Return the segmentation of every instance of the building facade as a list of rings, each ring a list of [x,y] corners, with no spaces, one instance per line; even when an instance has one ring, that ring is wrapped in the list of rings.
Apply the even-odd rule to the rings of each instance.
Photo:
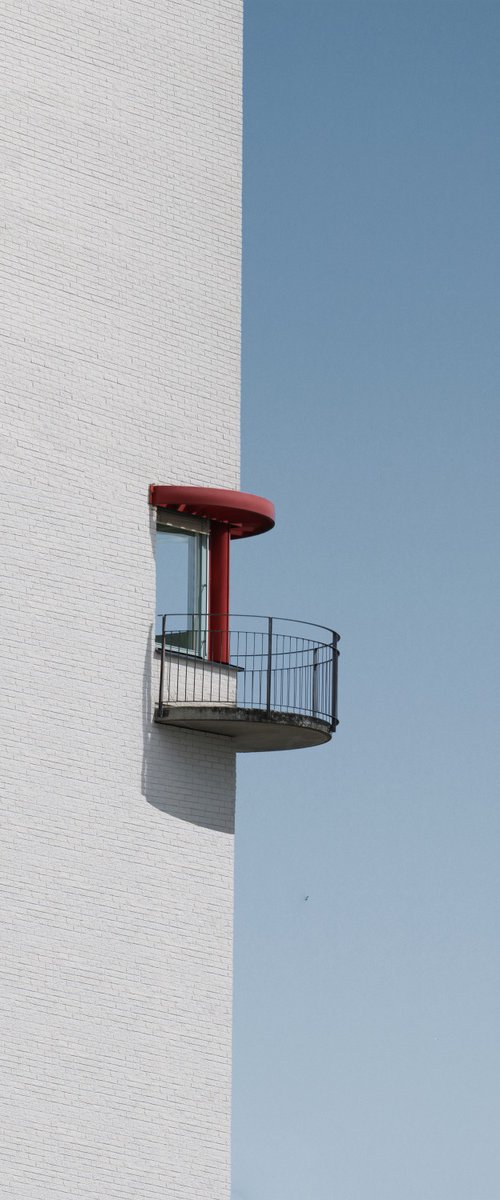
[[[271,530],[275,515],[270,501],[239,491],[241,128],[242,0],[40,0],[35,6],[10,3],[4,8],[2,126],[4,260],[3,269],[1,552],[3,562],[0,743],[2,788],[0,1001],[3,1037],[0,1179],[7,1200],[229,1200],[233,856],[236,752],[295,748],[329,741],[336,726],[337,633],[294,622],[230,614],[230,541]]]
[[[4,262],[2,503],[3,619],[1,744],[3,781],[1,1002],[3,1032],[1,1194],[25,1200],[221,1200],[229,1195],[229,1123],[235,754],[230,738],[155,726],[155,514],[147,499],[151,481],[237,488],[239,480],[241,87],[242,0],[73,0],[4,8],[2,112]]]

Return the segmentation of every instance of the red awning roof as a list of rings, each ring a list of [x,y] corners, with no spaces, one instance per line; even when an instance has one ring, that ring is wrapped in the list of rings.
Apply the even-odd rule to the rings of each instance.
[[[154,506],[192,514],[201,517],[228,524],[232,538],[253,536],[272,529],[275,523],[275,514],[274,505],[269,500],[252,494],[225,489],[174,485],[159,485],[153,484],[150,488],[150,503]]]

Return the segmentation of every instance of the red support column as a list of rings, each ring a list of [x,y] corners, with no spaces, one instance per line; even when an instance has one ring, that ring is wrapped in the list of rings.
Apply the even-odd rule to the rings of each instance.
[[[208,656],[212,661],[225,663],[229,662],[229,572],[230,538],[229,526],[225,524],[213,523],[211,528],[209,546],[209,592],[208,615]]]

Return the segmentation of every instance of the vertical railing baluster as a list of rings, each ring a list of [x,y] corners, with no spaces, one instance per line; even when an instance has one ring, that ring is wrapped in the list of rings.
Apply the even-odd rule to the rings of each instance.
[[[161,718],[163,715],[164,699],[164,668],[165,654],[166,632],[166,617],[165,613],[162,617],[162,630],[161,653],[160,671],[159,690],[159,701],[158,705],[159,715]]]
[[[318,658],[319,650],[316,646],[313,650],[312,683],[312,710],[313,716],[317,716],[318,706],[318,682],[317,678],[318,666]]]
[[[268,617],[268,639],[267,662],[267,677],[266,700],[267,713],[271,711],[271,693],[272,671],[272,647],[273,625],[273,621],[272,617]]]
[[[332,727],[335,727],[337,723],[337,706],[338,662],[339,652],[337,648],[339,638],[335,634],[332,646]]]

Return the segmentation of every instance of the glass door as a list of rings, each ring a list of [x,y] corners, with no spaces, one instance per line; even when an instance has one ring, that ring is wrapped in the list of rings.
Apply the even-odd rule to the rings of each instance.
[[[167,614],[166,631],[167,645],[175,650],[204,656],[206,652],[207,574],[208,540],[207,534],[169,526],[162,524],[157,527],[156,546],[156,641],[161,640],[162,614]]]

